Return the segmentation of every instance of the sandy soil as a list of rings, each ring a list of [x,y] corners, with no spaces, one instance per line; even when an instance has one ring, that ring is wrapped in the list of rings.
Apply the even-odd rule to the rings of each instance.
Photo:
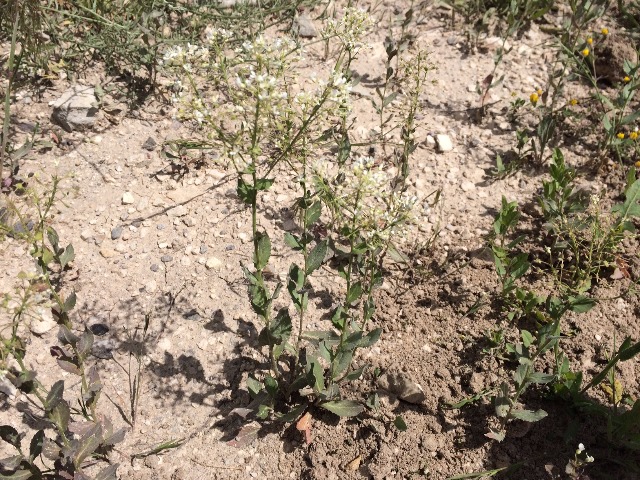
[[[424,97],[417,134],[420,145],[413,158],[410,191],[421,199],[413,239],[420,243],[440,228],[435,247],[406,266],[388,263],[388,277],[377,297],[379,307],[373,323],[384,331],[381,341],[356,360],[373,366],[348,394],[363,401],[377,388],[373,368],[402,374],[423,386],[427,400],[419,405],[409,404],[380,389],[381,408],[349,421],[315,411],[310,446],[294,427],[264,426],[254,441],[238,449],[230,444],[246,420],[229,412],[248,403],[245,378],[262,367],[264,358],[255,350],[257,328],[247,300],[240,264],[251,259],[249,215],[238,200],[230,171],[210,163],[174,172],[160,153],[162,142],[189,135],[188,127],[172,119],[172,109],[160,99],[151,99],[141,108],[109,121],[105,116],[91,132],[64,134],[65,144],[26,157],[20,174],[51,171],[57,163],[67,198],[56,206],[55,224],[63,243],[73,243],[77,257],[66,288],[76,290],[78,302],[73,319],[78,329],[99,324],[94,351],[105,389],[100,404],[116,425],[128,428],[126,438],[108,458],[121,464],[117,474],[124,479],[288,479],[384,479],[427,478],[436,479],[526,462],[513,478],[538,479],[565,478],[564,467],[581,441],[596,459],[589,478],[640,478],[639,474],[612,467],[619,453],[606,447],[606,425],[596,419],[574,424],[567,405],[531,392],[532,407],[547,409],[550,417],[531,425],[512,424],[504,443],[491,442],[484,436],[494,419],[489,397],[455,411],[445,405],[494,387],[510,375],[510,365],[482,352],[486,345],[485,333],[505,324],[491,304],[499,284],[484,246],[503,195],[524,205],[524,225],[536,229],[536,204],[545,170],[522,170],[501,181],[491,177],[496,155],[510,150],[515,143],[514,125],[507,120],[506,109],[514,93],[526,99],[534,88],[547,82],[549,59],[538,53],[548,37],[535,25],[518,40],[498,71],[505,74],[503,83],[489,92],[487,115],[479,123],[474,112],[480,101],[475,87],[491,72],[497,42],[485,41],[483,51],[468,52],[459,29],[451,27],[445,10],[430,6],[423,21],[414,27],[415,44],[430,49],[437,81]],[[569,316],[565,348],[573,365],[590,375],[598,370],[616,340],[640,332],[638,299],[624,298],[603,301],[587,314]],[[368,37],[373,49],[357,61],[354,71],[371,79],[354,88],[355,115],[363,133],[376,124],[370,101],[384,68],[386,28],[376,28]],[[275,275],[287,274],[288,250],[277,231],[294,228],[290,212],[294,192],[281,184],[263,196],[265,208],[259,219],[274,235]],[[29,90],[21,91],[12,107],[16,128],[28,131],[38,122],[45,136],[52,130],[49,105],[71,84],[65,79],[36,95]],[[136,426],[128,427],[117,409],[128,413],[128,352],[138,347],[145,350],[144,381]],[[8,237],[0,246],[0,292],[13,289],[18,271],[31,268],[26,246]],[[48,348],[56,343],[55,327],[40,336],[31,336],[27,359],[46,385],[61,377]],[[23,431],[36,427],[30,414],[31,407],[22,396],[2,396],[1,420]],[[581,187],[615,196],[621,191],[622,174],[613,168],[580,178]],[[314,310],[328,310],[336,287],[330,275],[324,272],[312,281]],[[638,358],[622,363],[618,376],[633,398],[640,393]],[[565,152],[569,162],[582,167],[589,161],[589,144],[566,140]],[[132,462],[129,456],[170,439],[185,439],[179,448]],[[596,288],[599,297],[613,298],[627,287],[625,280],[605,280]],[[450,135],[454,150],[439,154],[426,138],[436,134]],[[626,246],[633,278],[638,278],[637,243],[629,240]],[[149,334],[142,346],[132,337],[147,315],[151,318]],[[310,68],[322,69],[321,50],[309,47]],[[78,81],[105,84],[107,79],[96,70]],[[430,207],[427,196],[441,188],[442,203]],[[402,415],[409,428],[402,433],[392,424],[396,415]],[[484,304],[473,316],[465,313],[480,299]],[[149,137],[159,145],[150,151],[142,147]],[[75,379],[63,373],[68,389],[73,392]],[[381,14],[391,12],[396,2],[385,2]],[[122,204],[125,192],[133,194],[133,203]]]

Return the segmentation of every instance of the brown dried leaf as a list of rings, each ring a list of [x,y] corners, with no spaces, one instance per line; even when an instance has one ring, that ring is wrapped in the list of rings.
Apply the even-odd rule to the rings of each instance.
[[[311,422],[312,418],[310,412],[306,412],[298,421],[296,424],[296,429],[299,431],[304,433],[305,438],[305,442],[308,446],[312,442],[311,431],[312,426]]]

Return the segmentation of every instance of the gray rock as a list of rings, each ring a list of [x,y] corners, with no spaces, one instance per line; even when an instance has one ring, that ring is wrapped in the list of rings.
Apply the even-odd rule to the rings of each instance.
[[[295,17],[293,24],[293,29],[300,37],[307,38],[313,38],[318,36],[318,31],[313,23],[309,17],[304,14],[302,14]]]
[[[378,380],[378,385],[383,389],[398,396],[400,399],[413,404],[418,404],[425,401],[426,397],[422,388],[419,384],[402,374],[387,373],[381,376]]]
[[[161,257],[161,261],[164,263],[171,263],[169,262],[173,261],[173,257],[170,255],[164,255]]]
[[[143,143],[142,148],[149,151],[153,151],[157,146],[157,142],[151,137],[148,137],[146,141]]]
[[[152,272],[157,272],[159,269],[160,268],[158,264],[152,264],[150,268]]]
[[[112,240],[116,240],[120,238],[122,235],[123,231],[123,227],[120,225],[119,225],[112,229],[111,234],[111,238]]]
[[[89,326],[89,329],[94,335],[99,336],[105,335],[109,330],[108,326],[102,323],[96,323]]]
[[[99,111],[96,100],[94,88],[93,86],[74,85],[63,93],[61,97],[50,104],[53,108],[52,117],[52,121],[58,124],[67,131],[80,130],[92,127],[97,120]]]
[[[201,254],[205,254],[208,250],[208,248],[205,244],[201,244],[199,249],[199,253]]]

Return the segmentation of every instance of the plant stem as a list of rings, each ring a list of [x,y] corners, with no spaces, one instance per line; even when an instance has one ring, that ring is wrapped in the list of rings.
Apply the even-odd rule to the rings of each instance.
[[[15,54],[19,22],[19,9],[15,1],[14,3],[14,21],[13,25],[10,49],[8,64],[9,80],[5,94],[4,105],[4,114],[2,132],[2,144],[0,148],[0,191],[2,187],[4,162],[7,154],[7,146],[9,133],[10,115],[10,97],[15,76],[14,66]],[[11,165],[11,169],[13,172],[13,162]]]

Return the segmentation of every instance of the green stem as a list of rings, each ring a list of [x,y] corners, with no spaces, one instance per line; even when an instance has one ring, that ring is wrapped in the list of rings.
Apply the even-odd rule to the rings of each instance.
[[[4,115],[2,131],[2,144],[0,150],[0,190],[3,178],[3,170],[6,154],[7,156],[7,146],[9,133],[10,115],[10,97],[16,72],[14,67],[15,55],[19,22],[19,9],[16,3],[14,1],[14,21],[13,26],[8,64],[9,80],[5,94],[4,105]],[[13,161],[10,168],[13,172]]]

